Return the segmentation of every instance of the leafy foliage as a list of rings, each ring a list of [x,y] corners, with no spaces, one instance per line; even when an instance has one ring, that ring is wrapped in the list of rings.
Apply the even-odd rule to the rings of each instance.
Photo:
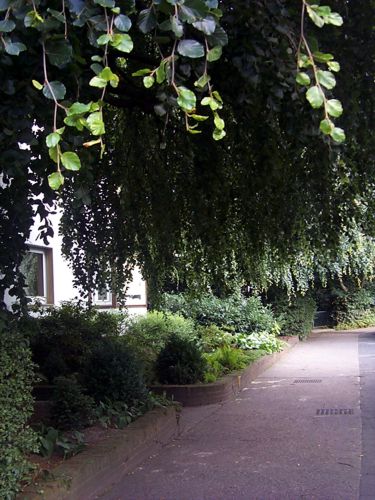
[[[93,420],[94,410],[94,400],[83,393],[83,388],[77,382],[75,378],[71,377],[57,377],[54,381],[55,388],[52,398],[52,420],[58,429],[65,430],[73,429],[78,430],[88,426]]]
[[[18,330],[17,322],[1,314],[0,319],[0,452],[0,497],[6,499],[14,498],[19,490],[21,482],[29,472],[30,468],[26,455],[39,449],[35,433],[29,428],[28,421],[33,411],[33,400],[31,394],[32,384],[36,381],[31,360],[31,353],[27,342]]]
[[[67,303],[58,308],[48,309],[41,317],[27,317],[21,320],[22,328],[30,337],[33,359],[38,366],[42,375],[52,382],[55,377],[69,375],[81,372],[90,353],[95,346],[102,341],[102,337],[111,338],[116,338],[121,330],[122,316],[99,312],[92,309],[87,309],[72,303]]]
[[[272,312],[269,308],[263,306],[259,297],[251,297],[246,299],[239,294],[235,294],[226,298],[221,298],[217,297],[212,294],[207,294],[197,298],[191,298],[187,295],[173,295],[165,294],[163,297],[164,303],[163,307],[167,310],[180,313],[185,316],[193,318],[198,324],[207,326],[212,324],[218,327],[224,327],[233,332],[251,332],[262,331],[271,332],[275,325],[275,321]]]
[[[310,295],[298,296],[290,298],[285,295],[284,296],[278,297],[273,305],[277,319],[281,327],[280,335],[298,335],[301,339],[305,339],[310,333],[313,327],[315,314],[317,309],[315,300]]]
[[[156,364],[156,369],[159,381],[166,384],[193,384],[204,379],[205,362],[199,349],[193,342],[175,335],[172,335],[163,349],[159,353]]]
[[[88,394],[94,398],[96,402],[104,401],[121,402],[131,405],[136,401],[144,401],[147,394],[140,368],[139,361],[125,344],[119,341],[104,341],[94,349],[87,361],[84,373],[84,386],[87,388]]]
[[[225,346],[211,353],[208,353],[204,355],[207,365],[205,376],[205,382],[213,382],[219,377],[228,373],[229,372],[244,369],[252,362],[266,354],[266,351],[260,350],[248,352],[236,348]]]
[[[75,431],[67,437],[61,430],[56,429],[53,427],[47,427],[42,425],[38,431],[38,437],[40,445],[39,452],[43,457],[50,458],[55,452],[63,455],[64,458],[68,458],[81,452],[85,448],[84,435],[78,431]]]
[[[155,363],[158,355],[173,334],[181,338],[192,339],[195,334],[194,323],[190,320],[178,315],[153,311],[144,316],[135,317],[131,319],[127,327],[124,339],[127,345],[129,345],[143,364],[145,369],[145,379],[148,384],[152,383],[155,379]]]
[[[345,290],[339,289],[337,288],[333,290],[332,313],[335,328],[339,329],[351,329],[371,326],[375,324],[374,295],[373,287],[358,287],[351,285]]]

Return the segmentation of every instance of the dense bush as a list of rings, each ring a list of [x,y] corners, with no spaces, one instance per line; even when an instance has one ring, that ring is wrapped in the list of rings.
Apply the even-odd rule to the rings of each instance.
[[[31,353],[27,342],[18,330],[16,320],[11,320],[5,316],[0,316],[0,498],[5,500],[14,498],[19,488],[20,483],[29,470],[30,465],[25,457],[29,453],[37,450],[37,437],[27,424],[28,420],[33,413],[33,400],[31,394],[32,386],[35,380],[31,358]]]
[[[201,352],[193,342],[173,334],[159,354],[156,363],[156,369],[159,381],[166,384],[192,384],[203,380],[205,371],[206,364]]]
[[[221,376],[229,372],[242,369],[249,365],[252,362],[268,353],[261,349],[254,351],[246,352],[239,349],[228,347],[227,346],[218,349],[212,353],[208,353],[204,355],[207,365],[204,378],[205,382],[213,382]]]
[[[361,288],[349,287],[347,291],[339,289],[334,289],[332,292],[332,315],[335,326],[338,329],[360,328],[375,325],[375,319],[374,296],[372,288]]]
[[[87,309],[72,303],[66,303],[62,307],[45,310],[41,316],[25,318],[22,323],[23,330],[30,336],[31,347],[33,354],[33,360],[39,367],[40,372],[51,382],[56,376],[65,376],[81,372],[86,360],[89,356],[92,349],[105,337],[114,338],[119,335],[122,317],[117,315],[97,311],[93,309]]]
[[[280,336],[297,335],[302,339],[307,338],[313,327],[315,314],[317,309],[316,302],[312,297],[308,295],[289,298],[285,296],[279,296],[275,301],[273,307],[281,328]]]
[[[246,332],[263,331],[270,332],[274,327],[275,323],[275,319],[270,308],[263,306],[259,297],[251,297],[247,299],[238,294],[225,298],[219,298],[211,294],[207,294],[199,298],[190,298],[186,295],[181,295],[165,294],[163,300],[163,310],[174,312],[193,319],[199,324],[204,325],[209,325],[213,324],[219,327],[225,327],[234,332]]]
[[[233,334],[227,332],[222,330],[214,324],[207,326],[197,326],[196,332],[194,340],[196,344],[202,351],[207,353],[212,352],[221,347],[228,346],[232,343],[234,338]]]
[[[283,343],[276,337],[276,334],[264,332],[255,332],[250,334],[238,334],[233,337],[232,345],[243,350],[255,350],[260,349],[268,353],[279,352],[282,348]]]
[[[136,401],[141,401],[145,400],[147,393],[143,380],[139,361],[127,345],[119,340],[108,340],[95,347],[88,360],[84,372],[84,386],[87,388],[88,394],[94,398],[96,402],[105,401],[120,401],[129,405],[133,404]]]
[[[154,382],[156,377],[155,368],[156,359],[161,350],[172,335],[174,334],[182,338],[191,339],[195,336],[195,327],[193,321],[178,315],[168,313],[156,312],[151,312],[144,316],[139,316],[131,319],[126,330],[125,341],[133,350],[137,356],[143,362],[145,379],[148,384]]]
[[[79,385],[74,377],[57,377],[54,381],[55,388],[52,399],[52,417],[55,427],[62,430],[79,429],[86,427],[92,422],[94,414],[94,400],[83,392],[83,388]]]

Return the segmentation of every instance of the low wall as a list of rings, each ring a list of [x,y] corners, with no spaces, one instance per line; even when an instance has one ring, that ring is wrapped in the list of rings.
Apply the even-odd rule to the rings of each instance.
[[[299,342],[299,337],[282,337],[286,344],[283,351],[265,356],[255,361],[244,370],[238,371],[225,376],[212,383],[206,384],[201,383],[188,385],[156,385],[151,387],[152,391],[158,394],[166,393],[167,397],[172,398],[180,403],[184,406],[200,406],[218,403],[235,398],[240,391],[267,369],[280,359],[293,347]]]

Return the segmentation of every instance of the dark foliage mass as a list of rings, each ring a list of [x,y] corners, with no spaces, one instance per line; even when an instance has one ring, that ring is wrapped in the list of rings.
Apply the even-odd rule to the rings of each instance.
[[[299,49],[302,2],[247,0],[220,3],[224,15],[220,18],[216,1],[187,0],[174,11],[170,2],[160,2],[150,11],[147,3],[125,2],[121,16],[110,10],[117,3],[108,0],[67,2],[64,14],[57,3],[35,2],[45,22],[32,13],[16,15],[18,2],[3,2],[13,24],[5,23],[5,44],[0,55],[1,236],[2,240],[0,291],[13,286],[12,293],[21,295],[23,279],[18,270],[33,214],[41,215],[41,232],[46,236],[52,233],[45,216],[55,196],[47,184],[56,187],[65,179],[59,200],[65,211],[62,227],[65,253],[72,261],[77,281],[87,292],[105,279],[120,290],[130,268],[138,261],[153,290],[158,290],[173,277],[192,286],[230,287],[238,279],[265,287],[272,281],[303,289],[313,277],[312,269],[324,270],[336,259],[343,235],[350,237],[353,226],[373,236],[374,173],[373,86],[374,62],[373,1],[328,2],[344,19],[343,27],[328,25],[320,29],[307,16],[304,25],[305,42],[315,53],[332,54],[341,65],[336,89],[325,87],[325,99],[340,98],[345,113],[331,119],[346,131],[347,140],[340,146],[319,131],[322,109],[312,111],[304,96],[306,88],[296,84],[296,55]],[[198,121],[200,134],[188,134],[184,128],[186,119],[191,133],[196,114],[210,117],[204,122]],[[99,153],[104,123],[106,127],[106,150],[101,160]],[[95,102],[87,108],[72,107],[78,95],[81,102]],[[17,149],[19,141],[31,144],[31,151]],[[46,130],[30,133],[34,120]],[[213,125],[217,140],[223,135],[224,118],[226,135],[221,141],[212,140]],[[208,101],[216,110],[202,104],[203,96],[216,101]],[[58,42],[49,41],[51,33],[61,35]],[[94,137],[98,144],[81,149]],[[47,83],[54,82],[55,100]],[[132,73],[142,70],[145,76],[131,77]],[[212,80],[194,85],[203,76]],[[314,79],[310,66],[302,69]],[[135,50],[130,51],[129,30]],[[78,5],[87,7],[82,16]],[[18,57],[9,53],[20,50]]]

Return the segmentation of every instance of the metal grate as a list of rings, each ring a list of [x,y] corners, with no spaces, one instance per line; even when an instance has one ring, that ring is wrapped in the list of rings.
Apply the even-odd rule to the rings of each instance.
[[[296,384],[303,383],[320,383],[323,381],[320,379],[297,379],[293,382]]]
[[[316,414],[318,416],[327,416],[346,415],[353,415],[355,410],[351,409],[337,409],[339,408],[331,409],[324,408],[322,409],[317,409]]]

